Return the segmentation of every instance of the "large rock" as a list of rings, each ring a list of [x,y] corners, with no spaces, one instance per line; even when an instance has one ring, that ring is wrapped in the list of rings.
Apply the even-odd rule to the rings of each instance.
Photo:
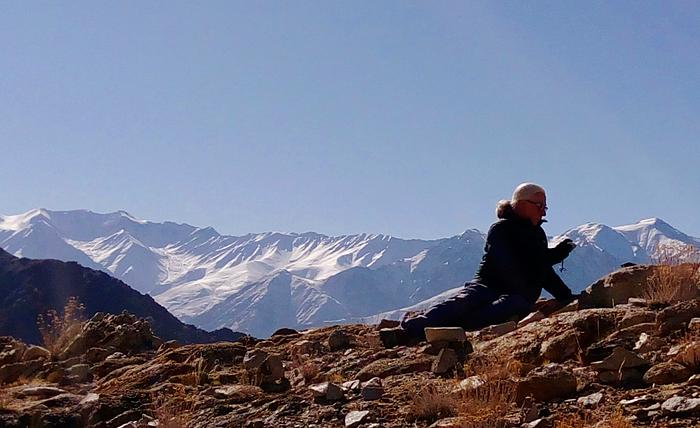
[[[632,297],[642,297],[649,277],[654,271],[653,266],[639,265],[629,267],[625,267],[607,275],[594,283],[583,291],[579,298],[579,306],[581,309],[588,308],[612,307],[618,304],[627,303],[628,299]]]
[[[516,391],[516,401],[521,404],[525,398],[529,396],[533,397],[536,401],[549,401],[555,399],[568,397],[576,392],[577,385],[577,381],[575,376],[560,365],[555,363],[551,363],[531,371],[526,378],[518,381]]]
[[[27,345],[20,341],[10,336],[2,336],[0,339],[0,366],[13,363],[20,362],[27,348]]]
[[[363,423],[368,419],[369,411],[365,410],[366,411],[352,411],[348,413],[345,417],[344,422],[346,428],[355,428],[359,426]]]
[[[42,368],[43,364],[43,360],[33,360],[29,361],[20,362],[3,365],[0,369],[0,384],[12,383],[21,378],[27,378],[32,376]]]
[[[591,363],[591,367],[598,372],[604,371],[617,370],[628,368],[636,368],[650,365],[649,361],[626,349],[621,347],[615,348],[610,356],[601,361]]]
[[[656,315],[656,323],[660,334],[665,335],[676,330],[684,329],[694,317],[700,317],[700,300],[695,299],[693,300],[681,302],[667,308],[666,308]]]
[[[547,340],[542,344],[541,348],[542,356],[547,360],[551,362],[562,362],[577,355],[581,350],[581,348],[578,331],[574,330],[568,330],[568,331]]]
[[[459,359],[456,351],[452,349],[448,348],[444,348],[439,353],[431,368],[432,372],[436,374],[441,375],[445,374],[449,372],[459,364]]]
[[[374,377],[384,378],[390,376],[401,374],[430,371],[432,366],[432,359],[425,357],[418,357],[409,359],[380,359],[372,362],[366,366],[357,373],[356,378],[362,381],[366,381]]]
[[[676,416],[695,415],[700,414],[700,398],[690,398],[678,396],[675,396],[665,401],[661,406],[663,413],[669,415]]]
[[[312,385],[308,388],[311,390],[314,397],[320,399],[328,401],[336,401],[340,400],[344,398],[344,393],[341,387],[333,383],[329,382],[322,382],[324,383]]]
[[[644,375],[644,381],[648,384],[664,385],[667,384],[685,382],[693,374],[691,370],[684,366],[678,363],[670,361],[662,362],[651,367]]]
[[[427,342],[429,343],[444,342],[462,342],[466,341],[466,335],[464,329],[460,327],[426,327],[424,330]]]
[[[119,351],[128,354],[135,354],[147,351],[156,350],[162,344],[162,340],[155,336],[148,321],[131,314],[124,312],[118,315],[98,313],[85,323],[77,336],[71,341],[60,355],[60,359],[66,359],[84,354],[91,348],[97,347]]]
[[[29,361],[37,359],[47,360],[51,358],[51,352],[45,348],[40,346],[36,346],[32,345],[27,348],[23,355],[22,360],[25,361]]]
[[[673,361],[682,364],[687,367],[694,370],[700,367],[700,341],[694,341],[688,342],[676,346],[671,349],[668,354],[672,357]]]

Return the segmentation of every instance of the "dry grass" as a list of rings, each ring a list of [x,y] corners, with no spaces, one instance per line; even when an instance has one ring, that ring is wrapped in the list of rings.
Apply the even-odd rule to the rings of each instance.
[[[439,419],[456,415],[460,403],[444,385],[429,384],[416,391],[410,404],[407,416],[408,421],[416,421],[421,420],[431,423]]]
[[[53,309],[49,310],[46,314],[39,314],[37,318],[37,324],[44,346],[54,355],[60,353],[71,341],[80,332],[85,321],[85,306],[79,302],[78,297],[69,297],[64,307],[62,315]]]
[[[668,305],[682,301],[689,300],[700,296],[700,249],[689,245],[667,245],[658,248],[652,261],[655,266],[653,274],[648,279],[643,296],[651,305]]]
[[[497,428],[505,426],[507,422],[503,419],[505,415],[515,412],[517,408],[515,403],[516,393],[515,381],[521,370],[521,363],[513,359],[499,358],[474,358],[465,365],[465,372],[469,376],[478,376],[482,383],[479,387],[460,392],[458,414],[469,420],[464,428]]]
[[[194,399],[188,395],[184,386],[179,386],[175,392],[154,396],[152,400],[153,410],[154,417],[158,420],[158,427],[165,428],[185,428],[191,420],[194,409]]]

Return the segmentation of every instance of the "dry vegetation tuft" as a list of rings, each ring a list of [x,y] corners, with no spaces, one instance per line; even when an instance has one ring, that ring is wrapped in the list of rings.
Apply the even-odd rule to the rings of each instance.
[[[79,302],[78,297],[69,297],[64,307],[63,313],[59,314],[56,310],[52,309],[45,314],[39,314],[37,318],[37,324],[44,346],[54,355],[60,353],[81,330],[85,320],[85,306]]]
[[[516,385],[515,380],[519,375],[522,366],[518,361],[511,359],[490,358],[486,359],[474,358],[465,365],[465,373],[469,376],[478,376],[482,384],[477,387],[460,392],[458,415],[466,417],[469,421],[464,428],[498,428],[504,426],[508,423],[504,420],[504,415],[516,411]]]
[[[450,390],[448,390],[446,385],[429,384],[423,387],[413,395],[413,399],[409,407],[407,418],[410,421],[424,420],[430,423],[442,418],[450,417],[455,415],[459,406],[459,401],[452,395]]]
[[[643,296],[651,305],[668,305],[700,296],[700,249],[690,245],[665,245],[658,248],[652,261],[655,266],[654,272],[648,279]]]
[[[561,415],[554,423],[554,428],[587,428],[591,427],[602,428],[632,428],[633,426],[623,415],[621,412],[618,411],[610,415],[605,416],[591,412]]]
[[[154,417],[158,420],[158,427],[165,428],[185,428],[191,419],[195,404],[193,398],[188,395],[184,386],[179,385],[177,389],[171,393],[154,396],[152,401]]]

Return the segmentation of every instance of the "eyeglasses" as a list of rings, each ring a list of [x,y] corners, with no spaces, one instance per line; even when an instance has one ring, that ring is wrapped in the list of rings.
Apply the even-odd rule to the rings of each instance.
[[[546,203],[538,202],[530,200],[524,200],[536,206],[538,209],[543,210],[548,210]]]

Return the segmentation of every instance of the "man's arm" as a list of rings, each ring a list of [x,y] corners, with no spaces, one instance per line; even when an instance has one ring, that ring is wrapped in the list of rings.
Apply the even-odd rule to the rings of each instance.
[[[558,300],[569,300],[573,299],[571,290],[566,285],[556,273],[551,266],[546,268],[545,273],[545,280],[543,286],[543,288],[556,298]]]

